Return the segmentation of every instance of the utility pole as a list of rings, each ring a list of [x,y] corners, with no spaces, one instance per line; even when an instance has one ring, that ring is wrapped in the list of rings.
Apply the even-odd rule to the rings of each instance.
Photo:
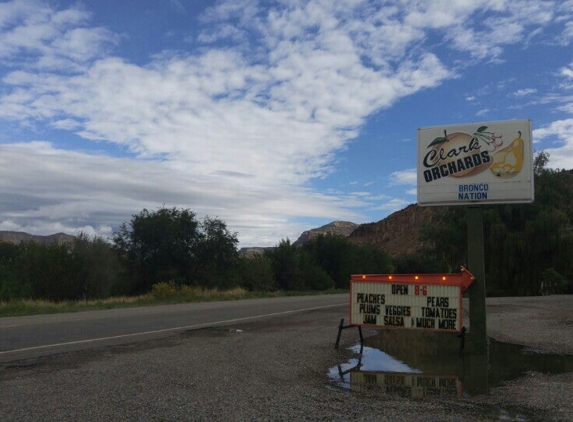
[[[472,354],[483,355],[487,355],[487,335],[486,312],[485,266],[484,241],[483,216],[483,210],[481,206],[469,206],[467,209],[467,228],[468,250],[468,264],[469,270],[476,279],[469,289],[470,313],[470,324],[469,345]]]

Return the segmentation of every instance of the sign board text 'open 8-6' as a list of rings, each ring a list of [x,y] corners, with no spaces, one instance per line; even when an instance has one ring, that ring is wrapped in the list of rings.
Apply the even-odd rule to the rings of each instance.
[[[463,266],[460,274],[418,274],[352,275],[350,286],[350,325],[389,328],[424,329],[443,331],[461,331],[463,318],[462,311],[462,297],[463,293],[475,279]]]

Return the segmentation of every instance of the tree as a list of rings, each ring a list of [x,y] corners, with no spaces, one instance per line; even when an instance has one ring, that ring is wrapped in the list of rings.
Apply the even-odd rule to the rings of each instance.
[[[351,257],[350,271],[344,285],[336,286],[342,288],[348,288],[350,279],[349,275],[352,274],[389,274],[395,272],[391,257],[388,253],[372,245],[356,245],[351,243]]]
[[[573,194],[573,172],[544,169],[547,162],[547,154],[541,153],[536,158],[535,189],[535,201],[531,204],[513,204],[484,206],[485,259],[487,295],[537,295],[543,290],[542,285],[544,281],[557,279],[555,273],[563,277],[558,284],[561,290],[566,289],[566,280],[573,280]],[[446,264],[451,271],[465,260],[467,255],[466,220],[463,207],[448,207],[437,210],[431,226],[425,228],[423,239],[437,260]],[[557,284],[552,281],[549,285]]]
[[[301,284],[304,289],[315,290],[319,291],[331,289],[335,286],[334,282],[328,272],[318,265],[314,263],[308,254],[302,253],[299,250],[299,263]]]
[[[194,212],[188,209],[160,208],[154,212],[143,209],[138,215],[133,215],[130,224],[123,223],[114,237],[114,243],[132,277],[132,293],[147,293],[154,283],[169,282],[180,285],[199,284],[208,287],[227,287],[235,283],[232,273],[237,257],[237,235],[228,230],[225,223],[218,219],[207,217],[200,223],[196,220]]]
[[[308,241],[302,246],[302,250],[309,255],[311,260],[328,274],[337,288],[344,288],[348,287],[351,273],[353,272],[353,256],[352,249],[353,245],[343,236],[330,233],[322,234]]]
[[[273,273],[271,262],[269,258],[263,254],[258,254],[252,257],[241,257],[238,261],[238,274],[240,285],[250,291],[260,291],[265,292],[278,290],[278,285]]]
[[[540,278],[541,286],[541,294],[547,294],[564,293],[566,290],[568,284],[567,279],[560,274],[553,268],[549,268],[544,270],[541,274]]]
[[[439,273],[446,272],[445,266],[426,250],[423,249],[410,254],[403,254],[395,257],[393,261],[394,265],[394,269],[397,274],[433,273]]]
[[[237,233],[233,233],[228,230],[226,224],[220,220],[206,216],[200,225],[200,232],[195,247],[196,250],[194,255],[196,260],[195,269],[193,274],[199,284],[205,287],[216,288],[229,288],[236,283],[233,272],[237,264],[238,256],[237,246],[238,242]]]
[[[303,290],[307,286],[303,286],[301,276],[297,246],[292,245],[289,239],[285,240],[281,240],[277,246],[274,249],[265,251],[265,255],[270,261],[273,274],[279,289],[288,291],[289,290]]]
[[[26,242],[16,245],[0,244],[0,300],[6,300],[27,298],[48,300],[57,302],[67,300],[84,300],[104,298],[109,296],[113,285],[117,282],[120,273],[120,269],[116,254],[108,243],[99,237],[91,239],[82,233],[70,244],[59,244],[55,243],[43,244],[32,242]]]
[[[17,245],[0,241],[0,301],[6,301],[23,297],[30,297],[31,295],[30,286],[24,283],[24,281],[19,279],[15,273],[15,263],[17,262],[21,248]]]
[[[340,235],[329,233],[321,234],[305,243],[302,247],[301,254],[309,256],[310,260],[325,272],[332,280],[335,288],[345,289],[349,288],[350,276],[354,274],[377,273],[391,273],[393,269],[390,256],[385,252],[370,245],[357,245],[350,242],[346,237]]]
[[[534,174],[537,176],[541,175],[545,170],[547,163],[548,165],[550,154],[544,151],[541,151],[535,155],[533,164],[534,166]]]
[[[430,224],[423,227],[420,236],[423,243],[426,247],[431,261],[441,262],[445,271],[450,272],[457,272],[461,265],[467,265],[467,227],[466,210],[462,207],[437,207],[433,216]]]
[[[123,222],[118,232],[114,234],[113,241],[133,277],[132,282],[133,293],[144,293],[149,291],[154,283],[172,281],[179,283],[190,283],[190,272],[196,262],[195,258],[196,246],[199,239],[198,223],[195,218],[195,213],[187,209],[167,208],[160,208],[154,212],[144,209],[138,214],[133,215],[129,224]]]
[[[18,284],[16,292],[18,298],[42,299],[57,302],[68,300],[75,300],[80,297],[77,282],[77,264],[74,260],[72,250],[69,245],[53,243],[47,244],[40,244],[32,242],[26,242],[18,245],[18,254],[12,263],[11,274],[14,282]]]
[[[110,296],[112,289],[119,280],[121,270],[119,260],[117,255],[110,245],[106,241],[99,237],[90,238],[87,234],[82,233],[74,240],[71,251],[73,255],[74,265],[77,269],[77,287],[78,293],[84,300],[95,299],[101,299]]]

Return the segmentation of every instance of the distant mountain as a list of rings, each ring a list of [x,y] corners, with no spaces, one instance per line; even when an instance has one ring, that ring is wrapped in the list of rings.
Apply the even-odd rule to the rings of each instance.
[[[265,251],[266,250],[271,250],[275,248],[273,247],[244,247],[239,250],[239,254],[250,258],[256,255],[262,255]]]
[[[302,233],[300,237],[292,244],[296,246],[301,246],[308,241],[316,237],[321,234],[331,233],[347,237],[359,226],[355,223],[343,221],[335,221],[315,229],[308,230]]]
[[[42,244],[51,244],[49,243],[65,244],[72,243],[76,237],[63,233],[59,233],[45,236],[37,235],[32,235],[24,232],[8,231],[0,231],[0,242],[3,242],[15,244],[19,244],[23,242],[30,242],[30,241]]]

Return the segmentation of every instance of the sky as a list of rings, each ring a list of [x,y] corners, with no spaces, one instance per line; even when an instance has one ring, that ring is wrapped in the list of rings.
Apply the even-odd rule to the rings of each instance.
[[[573,0],[399,0],[377,1],[349,0],[265,1],[248,0],[198,1],[170,0],[14,0],[0,2],[0,230],[24,231],[32,234],[79,233],[110,238],[120,225],[145,208],[152,211],[161,207],[192,209],[200,221],[205,215],[225,221],[229,230],[237,233],[240,246],[273,246],[287,238],[293,241],[304,231],[337,220],[359,223],[376,222],[416,201],[417,130],[422,127],[516,119],[531,119],[534,150],[548,152],[550,168],[573,169]]]

